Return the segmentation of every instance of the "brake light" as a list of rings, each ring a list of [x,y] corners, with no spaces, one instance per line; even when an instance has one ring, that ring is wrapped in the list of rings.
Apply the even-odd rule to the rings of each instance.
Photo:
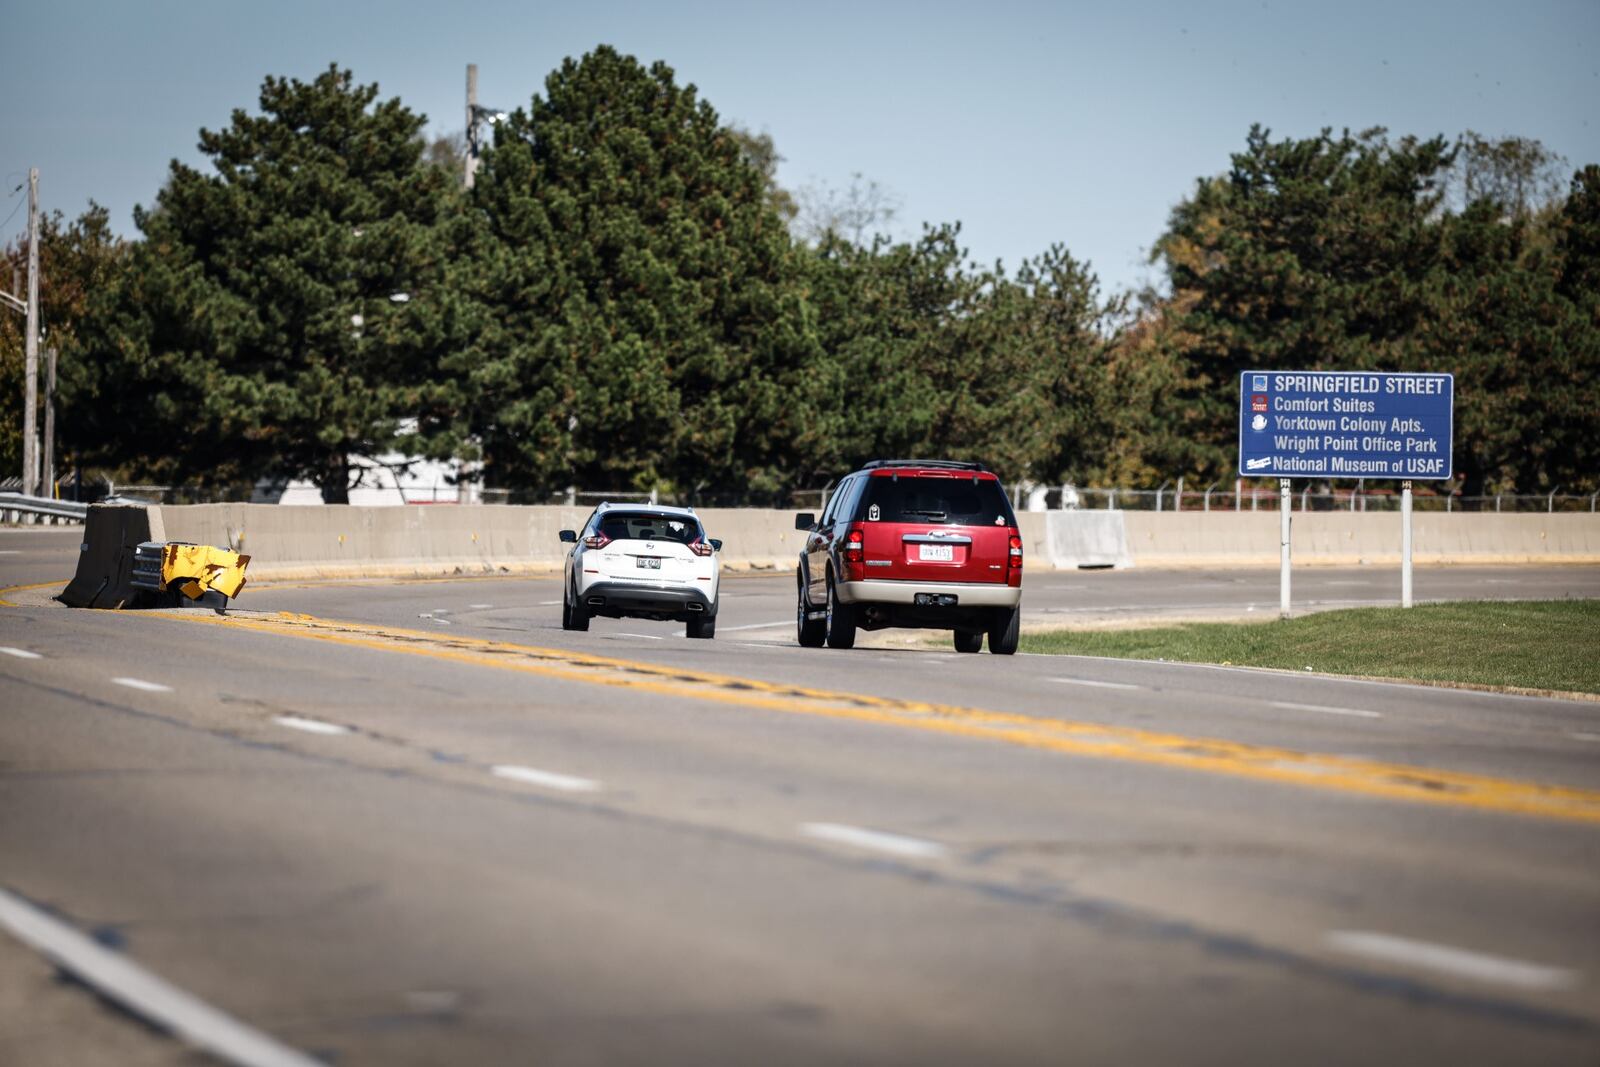
[[[1022,554],[1023,543],[1021,537],[1015,534],[1010,536],[1009,541],[1009,556],[1015,560],[1020,561]]]
[[[697,539],[688,545],[691,551],[697,556],[704,557],[713,555],[714,549],[710,544]]]
[[[1017,532],[1009,535],[1008,545],[1007,585],[1020,586],[1023,561],[1023,541]]]
[[[603,533],[586,537],[583,542],[586,548],[595,549],[601,548],[610,543],[611,538]]]
[[[858,529],[852,529],[847,533],[844,551],[844,558],[846,563],[862,563],[864,558],[863,553],[864,548],[863,543],[864,536],[862,531]]]
[[[847,531],[843,545],[842,560],[845,566],[845,576],[847,580],[854,581],[863,580],[865,576],[864,551],[864,533],[859,527]]]

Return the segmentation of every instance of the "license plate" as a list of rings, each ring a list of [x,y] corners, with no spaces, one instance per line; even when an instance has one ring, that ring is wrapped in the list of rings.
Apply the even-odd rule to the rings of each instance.
[[[657,570],[661,569],[662,560],[658,557],[636,557],[637,567],[643,569],[653,569]]]
[[[939,561],[948,562],[953,561],[953,546],[949,545],[921,544],[919,548],[919,559],[923,561]]]

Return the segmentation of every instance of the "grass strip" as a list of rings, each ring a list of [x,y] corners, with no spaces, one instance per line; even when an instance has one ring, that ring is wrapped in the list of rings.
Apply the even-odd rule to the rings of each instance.
[[[1342,674],[1600,694],[1600,600],[1567,599],[1511,602],[1461,602],[1422,605],[1412,608],[1365,608],[1330,611],[1262,623],[1189,623],[1150,629],[1059,631],[1023,635],[1021,651],[1241,665]]]

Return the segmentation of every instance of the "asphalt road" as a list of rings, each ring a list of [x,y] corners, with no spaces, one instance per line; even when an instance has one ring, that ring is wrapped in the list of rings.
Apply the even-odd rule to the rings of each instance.
[[[967,655],[891,642],[847,652],[795,648],[786,578],[729,579],[716,641],[687,641],[675,624],[597,620],[586,635],[560,631],[558,582],[521,578],[249,588],[232,612],[74,612],[48,602],[48,588],[1,595],[0,716],[0,885],[244,1023],[331,1063],[1294,1063],[1595,1064],[1600,1044],[1600,705],[1265,672],[1065,657]],[[0,1062],[193,1062],[160,1035],[108,1023],[94,1000],[44,979],[12,942],[0,952]],[[1028,621],[1123,613],[1230,614],[1276,610],[1275,573],[1130,571],[1028,576]],[[1600,595],[1600,567],[1419,570],[1418,598]],[[0,531],[0,583],[14,587],[67,576],[76,542],[70,531]],[[1297,571],[1305,602],[1390,602],[1399,585],[1393,570]]]

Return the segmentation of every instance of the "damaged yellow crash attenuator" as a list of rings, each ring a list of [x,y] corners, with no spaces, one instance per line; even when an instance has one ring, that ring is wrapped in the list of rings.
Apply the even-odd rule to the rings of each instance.
[[[236,597],[246,583],[245,572],[251,557],[229,550],[206,545],[168,543],[162,559],[162,588],[171,588],[173,582],[186,579],[179,590],[190,599],[197,600],[208,590],[214,590],[231,599]]]

